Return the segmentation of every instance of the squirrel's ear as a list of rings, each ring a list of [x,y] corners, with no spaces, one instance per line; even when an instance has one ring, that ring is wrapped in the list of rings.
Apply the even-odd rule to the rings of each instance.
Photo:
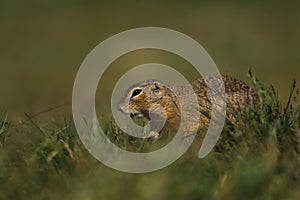
[[[154,86],[153,91],[157,93],[160,92],[160,88],[158,84],[156,83],[154,83]]]

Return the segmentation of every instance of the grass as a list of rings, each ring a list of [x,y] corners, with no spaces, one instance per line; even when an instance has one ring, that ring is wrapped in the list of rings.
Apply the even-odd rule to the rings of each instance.
[[[276,89],[272,86],[266,86],[249,71],[250,79],[258,93],[260,101],[259,108],[248,107],[246,116],[235,122],[226,124],[219,141],[213,151],[205,159],[198,159],[197,154],[202,141],[198,138],[184,155],[174,163],[163,169],[155,172],[144,174],[130,174],[118,172],[103,165],[97,161],[86,151],[78,137],[71,117],[60,120],[53,120],[46,125],[41,127],[36,123],[34,118],[29,117],[20,124],[9,124],[5,113],[0,119],[0,199],[159,199],[296,199],[300,194],[300,159],[299,155],[300,129],[300,94],[293,82],[287,104],[283,105],[278,99]],[[123,133],[111,121],[103,124],[103,128],[110,139],[121,148],[133,151],[143,152],[159,147],[165,142],[171,139],[171,135],[166,135],[163,139],[147,141],[134,138]]]
[[[0,118],[0,148],[4,148],[5,138],[6,138],[7,124],[7,114],[3,114]]]

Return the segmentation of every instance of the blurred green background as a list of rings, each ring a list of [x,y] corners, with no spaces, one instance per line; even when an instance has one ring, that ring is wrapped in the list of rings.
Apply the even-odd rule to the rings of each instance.
[[[125,198],[138,199],[209,199],[213,196],[231,199],[242,199],[245,195],[252,199],[259,196],[263,199],[282,198],[295,199],[299,197],[299,155],[280,156],[277,144],[266,147],[260,140],[244,140],[254,144],[248,148],[240,142],[242,146],[231,154],[218,155],[219,150],[204,159],[198,159],[197,155],[200,145],[197,141],[186,154],[173,164],[159,171],[142,175],[122,173],[106,167],[91,157],[81,144],[74,128],[63,123],[62,117],[71,115],[71,98],[74,79],[82,61],[93,48],[108,37],[128,29],[147,26],[165,27],[179,31],[190,36],[203,45],[214,60],[222,73],[228,73],[249,83],[246,70],[250,68],[267,84],[273,83],[278,90],[282,102],[286,101],[293,78],[300,82],[300,11],[300,3],[296,1],[216,1],[167,1],[152,0],[126,1],[42,0],[0,0],[0,111],[7,111],[12,126],[5,148],[0,149],[0,195],[12,199],[34,197],[38,199],[86,199],[90,198],[117,199]],[[103,88],[98,88],[97,97],[106,97],[105,101],[97,101],[99,110],[108,106],[111,86],[126,69],[145,62],[159,61],[184,69],[186,63],[162,52],[148,50],[144,52],[136,52],[116,60],[111,67],[102,83],[106,83]],[[23,111],[31,115],[59,106],[60,107],[33,119],[49,124],[40,128],[33,123],[25,123],[20,126],[15,126],[16,122],[25,118]],[[273,137],[273,132],[286,133],[280,128],[271,131]],[[185,70],[189,77],[193,75],[191,71]],[[115,67],[119,67],[119,71],[114,71]],[[292,146],[287,142],[285,147]]]
[[[52,107],[67,103],[67,104],[47,115],[67,115],[71,113],[71,96],[73,83],[77,71],[82,61],[95,46],[110,36],[125,30],[138,27],[149,26],[165,27],[179,31],[190,36],[202,44],[214,60],[222,73],[228,73],[247,81],[247,69],[251,68],[265,83],[273,83],[279,91],[280,98],[285,101],[293,79],[300,81],[300,49],[300,4],[295,1],[226,1],[226,3],[222,1],[187,1],[177,2],[173,1],[143,0],[126,2],[122,1],[111,1],[107,2],[97,1],[70,0],[60,1],[16,1],[0,0],[0,64],[1,70],[0,89],[1,93],[0,104],[0,109],[7,111],[11,117],[17,120],[23,117],[23,111],[33,114]]]

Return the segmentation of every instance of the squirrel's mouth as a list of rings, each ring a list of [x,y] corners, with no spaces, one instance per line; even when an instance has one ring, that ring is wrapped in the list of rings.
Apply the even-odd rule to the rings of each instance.
[[[130,117],[133,118],[142,118],[145,116],[141,113],[130,113]]]
[[[149,116],[148,111],[140,111],[138,112],[130,113],[130,116],[132,119],[145,118],[149,119]]]

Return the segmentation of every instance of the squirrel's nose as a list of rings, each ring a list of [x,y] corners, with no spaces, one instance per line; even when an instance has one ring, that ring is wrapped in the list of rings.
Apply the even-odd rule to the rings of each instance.
[[[120,104],[118,104],[117,107],[118,110],[122,112],[123,112],[123,110]]]
[[[124,107],[123,107],[121,103],[120,102],[117,106],[117,109],[123,113],[125,113]]]

